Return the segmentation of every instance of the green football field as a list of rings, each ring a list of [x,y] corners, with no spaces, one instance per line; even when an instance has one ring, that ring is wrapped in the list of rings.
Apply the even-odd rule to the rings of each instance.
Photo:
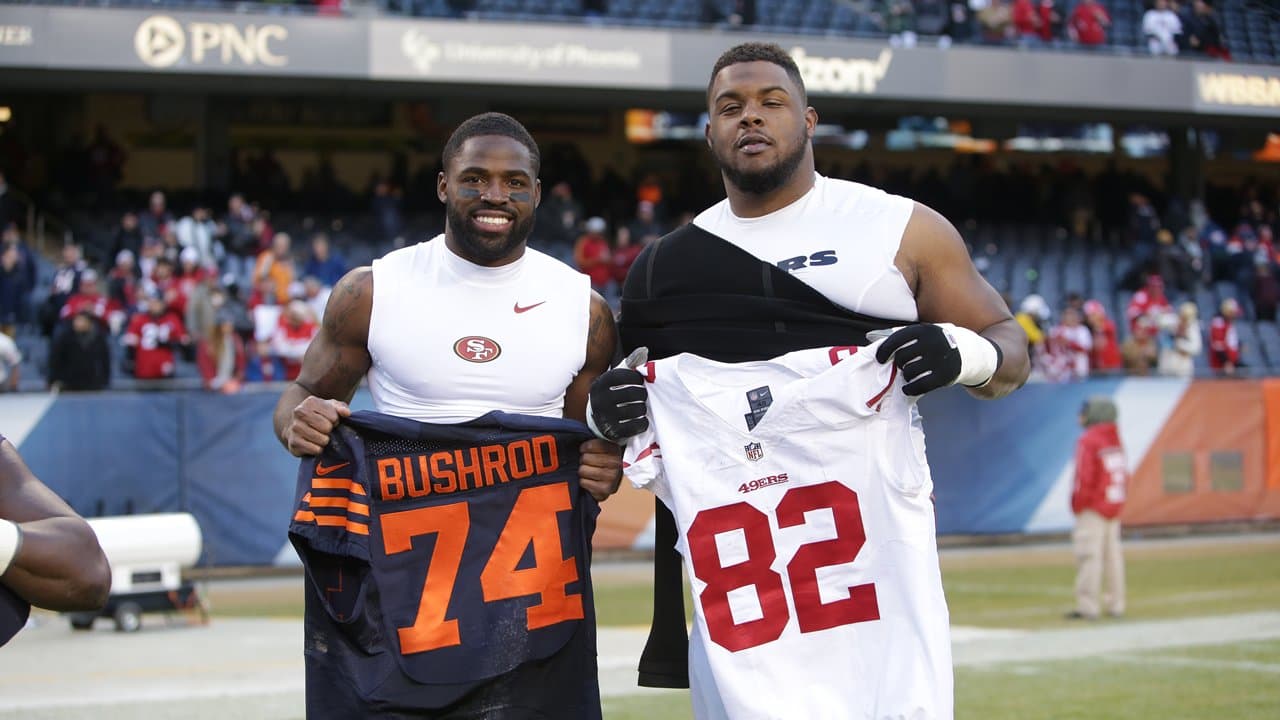
[[[1129,608],[1127,617],[1083,624],[1062,619],[1072,602],[1073,561],[1066,545],[945,550],[941,560],[953,626],[1021,630],[1032,641],[1082,629],[1122,635],[1125,629],[1163,622],[1207,618],[1237,627],[1232,641],[1181,645],[1178,636],[1155,638],[1159,648],[1122,648],[1078,658],[964,663],[957,652],[956,685],[956,718],[991,720],[1150,719],[1171,720],[1274,720],[1280,717],[1280,633],[1273,627],[1263,640],[1240,634],[1238,619],[1250,613],[1280,613],[1280,534],[1133,542],[1126,544]],[[593,572],[600,625],[647,627],[652,603],[646,565],[610,563]],[[606,719],[691,719],[687,691],[669,691],[605,698]],[[298,594],[240,589],[233,593],[210,596],[217,616],[301,616]]]
[[[1171,646],[1157,650],[1129,651],[1071,660],[1023,661],[956,667],[956,718],[991,720],[1274,720],[1280,717],[1280,640],[1247,641],[1179,648],[1174,637]],[[1088,624],[1096,628],[1121,627],[1126,623],[1280,610],[1280,536],[1249,539],[1130,543],[1126,551],[1129,607],[1127,618]],[[1066,546],[945,552],[941,561],[953,625],[1052,632],[1079,626],[1061,617],[1072,603],[1073,561]],[[605,699],[605,717],[611,720],[692,718],[686,692]],[[627,612],[648,612],[648,586],[632,588],[640,606]],[[609,598],[628,595],[619,588],[611,588]]]
[[[1155,652],[1127,653],[1122,657],[1007,665],[979,669],[961,667],[956,670],[956,715],[957,719],[1012,720],[1273,720],[1280,715],[1280,641],[1260,641]],[[604,700],[604,716],[610,720],[692,719],[687,693],[673,692],[667,694],[612,698]]]

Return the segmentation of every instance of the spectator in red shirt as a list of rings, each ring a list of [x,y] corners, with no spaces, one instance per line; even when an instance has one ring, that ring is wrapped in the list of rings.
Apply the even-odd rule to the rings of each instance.
[[[1240,314],[1240,307],[1236,299],[1228,298],[1222,301],[1219,314],[1213,318],[1210,325],[1209,366],[1216,372],[1229,375],[1234,374],[1240,365],[1240,341],[1233,322]]]
[[[64,304],[60,313],[61,332],[67,329],[73,316],[81,312],[87,312],[96,319],[104,330],[109,329],[114,333],[118,333],[124,321],[125,309],[113,299],[103,294],[96,271],[87,268],[80,276],[78,292],[70,296]]]
[[[176,274],[175,264],[166,257],[158,257],[156,261],[150,277],[150,282],[144,282],[148,296],[152,291],[160,293],[169,308],[180,315],[184,315],[188,298],[182,293],[183,289]]]
[[[122,249],[116,255],[115,264],[109,271],[107,277],[108,294],[119,306],[127,311],[131,311],[136,307],[138,280],[138,270],[135,264],[135,256],[132,250]]]
[[[153,291],[148,298],[146,311],[137,313],[131,319],[122,341],[126,348],[126,356],[132,364],[134,376],[139,379],[159,379],[173,377],[176,365],[175,349],[190,342],[180,316],[169,308],[162,294]]]
[[[281,314],[276,330],[271,339],[270,348],[271,354],[278,362],[283,374],[283,378],[272,379],[291,381],[296,379],[300,371],[302,360],[308,346],[318,332],[319,328],[310,306],[301,300],[292,300]]]
[[[1164,293],[1164,282],[1158,274],[1152,274],[1147,277],[1144,287],[1133,295],[1126,310],[1126,315],[1129,325],[1130,337],[1122,351],[1129,370],[1137,374],[1145,374],[1154,367],[1158,359],[1160,329],[1176,324],[1176,316]]]
[[[613,272],[611,264],[611,253],[608,241],[604,234],[607,228],[606,220],[599,217],[591,217],[585,224],[585,233],[578,238],[574,250],[574,260],[579,270],[590,277],[592,289],[607,297],[607,292],[613,280]]]
[[[1062,17],[1059,13],[1055,4],[1055,0],[1040,0],[1037,4],[1037,13],[1040,19],[1038,31],[1041,39],[1045,44],[1055,44],[1060,34],[1062,23]]]
[[[1029,46],[1035,46],[1040,44],[1042,40],[1041,29],[1042,22],[1035,0],[1014,0],[1012,8],[1012,22],[1020,45]]]
[[[635,241],[630,227],[619,227],[615,235],[615,247],[612,252],[613,278],[619,287],[624,283],[628,271],[643,248],[644,243]]]
[[[1086,323],[1092,331],[1093,341],[1090,353],[1090,368],[1093,372],[1118,370],[1123,366],[1123,362],[1115,324],[1108,316],[1103,305],[1098,300],[1090,300],[1085,302],[1083,307]]]
[[[1047,354],[1046,375],[1050,381],[1065,382],[1086,379],[1089,375],[1092,344],[1092,334],[1089,328],[1082,323],[1080,311],[1073,307],[1068,307],[1063,310],[1060,323],[1050,330],[1046,343]]]
[[[1105,44],[1107,40],[1107,29],[1111,25],[1111,20],[1107,11],[1097,0],[1080,0],[1072,12],[1069,22],[1069,33],[1075,42],[1087,48],[1093,48]]]
[[[1077,566],[1075,589],[1076,608],[1067,614],[1068,619],[1096,619],[1103,610],[1115,617],[1123,615],[1125,608],[1125,582],[1119,517],[1124,505],[1129,474],[1127,461],[1118,435],[1116,406],[1109,397],[1095,396],[1086,401],[1081,411],[1080,421],[1085,430],[1077,442],[1075,477],[1071,505],[1075,520],[1072,536]],[[1105,582],[1106,592],[1099,596]]]

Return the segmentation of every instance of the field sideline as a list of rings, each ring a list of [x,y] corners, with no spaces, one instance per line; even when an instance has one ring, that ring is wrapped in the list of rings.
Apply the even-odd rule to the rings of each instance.
[[[1280,705],[1280,533],[1129,542],[1130,613],[1125,619],[1073,624],[1060,618],[1071,602],[1072,567],[1069,548],[1064,544],[944,550],[942,564],[954,629],[958,718],[1006,719],[1063,718],[1273,718]],[[72,633],[61,619],[47,614],[0,652],[0,718],[75,719],[239,717],[266,720],[301,718],[300,578],[210,582],[204,589],[215,614],[209,627],[194,627],[148,615],[143,631],[131,636],[116,635],[103,620],[92,634]],[[607,719],[691,718],[685,691],[644,691],[634,687],[635,666],[649,614],[648,566],[643,563],[605,563],[594,569],[601,626],[601,681]]]

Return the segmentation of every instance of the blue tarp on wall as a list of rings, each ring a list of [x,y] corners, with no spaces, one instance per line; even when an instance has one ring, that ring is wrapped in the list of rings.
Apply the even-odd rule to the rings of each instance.
[[[64,498],[77,512],[87,516],[180,511],[180,482],[182,457],[177,430],[179,394],[66,394],[57,398],[19,447],[25,461],[43,482]]]
[[[200,392],[62,395],[44,410],[20,444],[22,455],[38,476],[85,516],[174,511],[191,511],[203,528],[205,565],[270,564],[288,551],[286,537],[297,463],[275,440],[271,418],[278,394],[262,390],[228,397]],[[1114,394],[1121,380],[1097,380],[1069,385],[1030,385],[997,402],[980,401],[953,387],[922,399],[940,534],[1022,532],[1071,459],[1078,434],[1078,411],[1085,398],[1093,394]],[[13,406],[0,399],[0,433],[17,420],[3,415]],[[356,408],[369,408],[368,394],[362,390],[351,405]]]
[[[1027,385],[1009,397],[994,402],[975,399],[962,389],[952,388],[923,397],[919,405],[924,418],[929,462],[934,483],[939,534],[975,533],[1007,533],[1023,531],[1060,472],[1073,459],[1075,443],[1080,434],[1079,411],[1085,399],[1091,395],[1112,395],[1122,380],[1092,380],[1086,383]]]

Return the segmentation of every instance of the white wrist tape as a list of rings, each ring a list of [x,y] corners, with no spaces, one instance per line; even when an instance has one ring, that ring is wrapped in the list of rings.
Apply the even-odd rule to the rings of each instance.
[[[936,323],[948,336],[959,352],[961,360],[961,369],[954,383],[970,387],[982,387],[990,381],[999,367],[999,355],[994,344],[982,336],[966,328],[949,323]]]
[[[0,576],[6,572],[20,549],[22,542],[22,533],[20,528],[17,524],[7,520],[0,520]]]
[[[597,437],[601,439],[608,440],[608,439],[599,429],[594,418],[590,402],[588,402],[586,408],[586,423],[590,431]]]

